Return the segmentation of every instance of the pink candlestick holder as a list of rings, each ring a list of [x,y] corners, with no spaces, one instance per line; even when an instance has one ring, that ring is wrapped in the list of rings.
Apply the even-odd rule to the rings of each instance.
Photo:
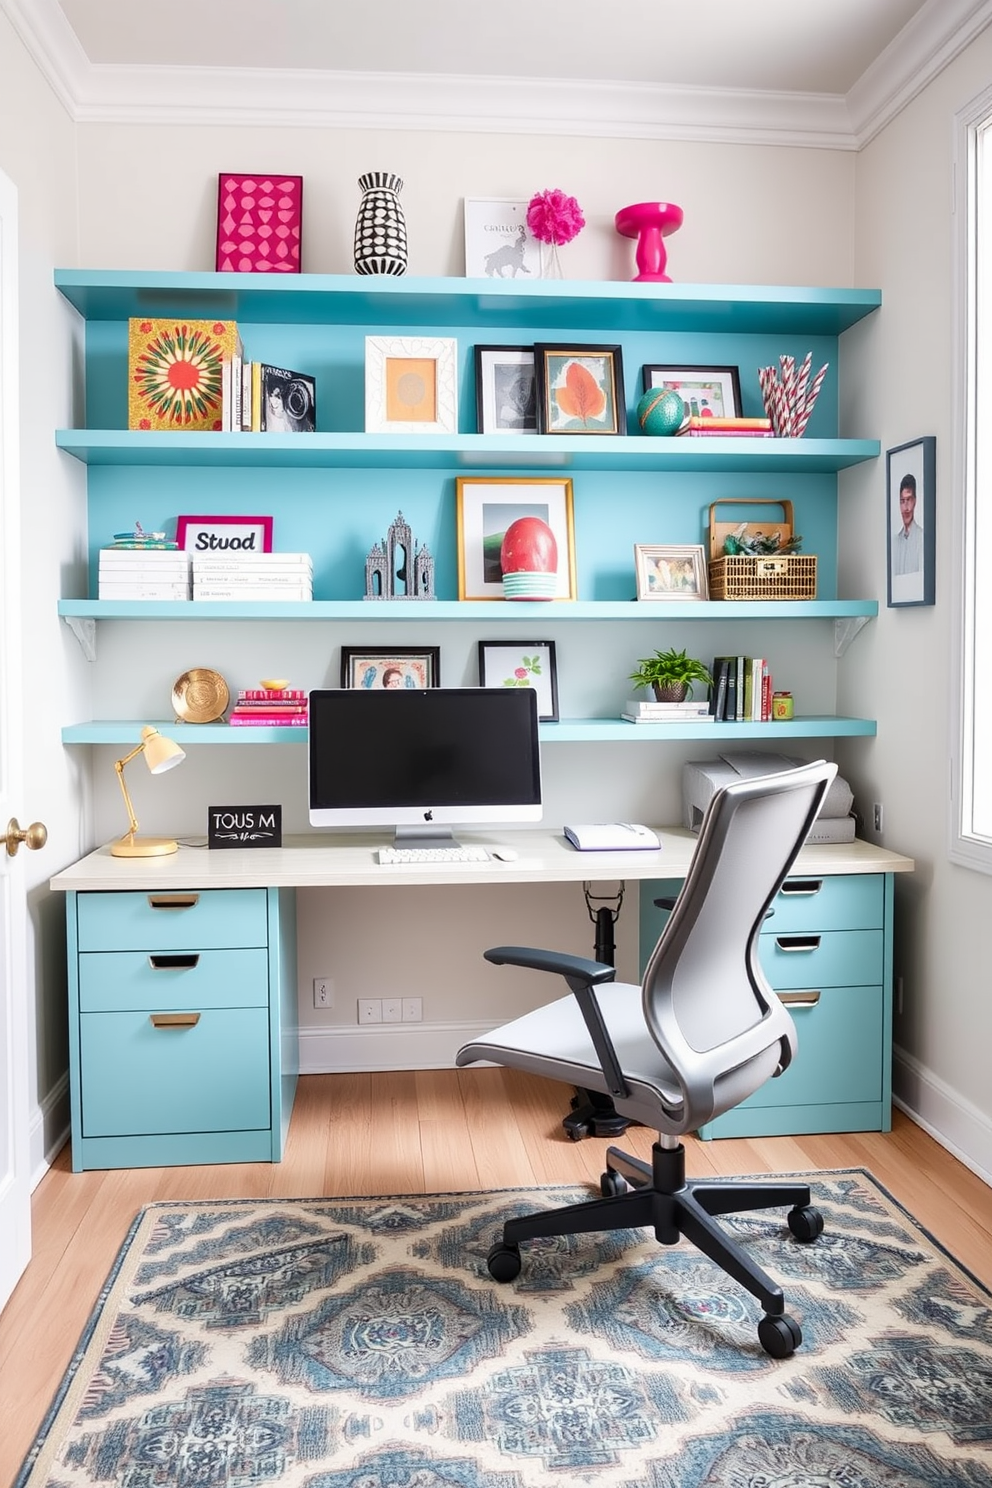
[[[627,206],[616,213],[614,226],[621,235],[638,239],[635,260],[639,272],[634,277],[634,281],[653,281],[672,282],[666,272],[667,254],[664,238],[677,230],[683,223],[683,210],[678,206],[666,203],[646,202]]]

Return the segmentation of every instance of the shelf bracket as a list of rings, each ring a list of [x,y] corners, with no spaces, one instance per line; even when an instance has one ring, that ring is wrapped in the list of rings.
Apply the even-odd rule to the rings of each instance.
[[[96,623],[95,618],[82,616],[63,616],[64,621],[75,636],[87,660],[93,662],[96,658]]]
[[[837,658],[843,656],[857,635],[868,622],[869,616],[848,616],[834,619],[834,653]]]

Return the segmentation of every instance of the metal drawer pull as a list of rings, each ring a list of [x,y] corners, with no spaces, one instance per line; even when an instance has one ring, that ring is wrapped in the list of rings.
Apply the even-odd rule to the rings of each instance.
[[[783,896],[791,896],[795,897],[806,896],[812,896],[820,892],[823,886],[823,880],[810,879],[808,880],[796,880],[786,881],[782,886],[780,892]]]
[[[193,969],[197,966],[199,959],[199,953],[183,953],[179,954],[150,954],[148,958],[150,967],[154,970],[182,970]]]
[[[150,1013],[150,1020],[154,1027],[161,1028],[193,1027],[197,1025],[201,1016],[199,1012],[178,1012],[174,1013]]]
[[[785,953],[810,952],[819,949],[821,941],[819,934],[809,936],[777,936],[775,942],[777,949]]]
[[[776,994],[782,1004],[797,1007],[813,1007],[819,1002],[821,994],[819,990],[804,990],[802,991],[781,991]]]
[[[178,894],[174,895],[150,894],[147,897],[147,902],[152,909],[186,909],[194,907],[198,904],[199,894]]]

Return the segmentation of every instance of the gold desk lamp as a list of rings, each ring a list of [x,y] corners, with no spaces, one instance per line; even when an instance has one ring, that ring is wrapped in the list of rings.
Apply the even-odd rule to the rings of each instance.
[[[147,767],[153,775],[161,774],[182,762],[186,753],[176,742],[163,736],[152,726],[144,726],[141,731],[141,742],[129,753],[114,764],[127,810],[130,824],[129,831],[111,846],[111,855],[121,857],[145,857],[167,855],[177,851],[178,845],[175,840],[158,837],[137,837],[138,825],[124,777],[124,767],[139,754],[143,753]]]

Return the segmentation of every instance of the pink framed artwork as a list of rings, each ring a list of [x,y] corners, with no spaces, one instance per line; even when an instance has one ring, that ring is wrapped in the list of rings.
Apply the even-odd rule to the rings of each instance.
[[[219,176],[218,193],[216,271],[287,273],[301,271],[302,194],[303,178],[299,176],[223,173]]]
[[[220,554],[268,553],[272,551],[273,531],[273,516],[197,515],[180,515],[177,519],[176,541],[180,550],[194,554]]]

